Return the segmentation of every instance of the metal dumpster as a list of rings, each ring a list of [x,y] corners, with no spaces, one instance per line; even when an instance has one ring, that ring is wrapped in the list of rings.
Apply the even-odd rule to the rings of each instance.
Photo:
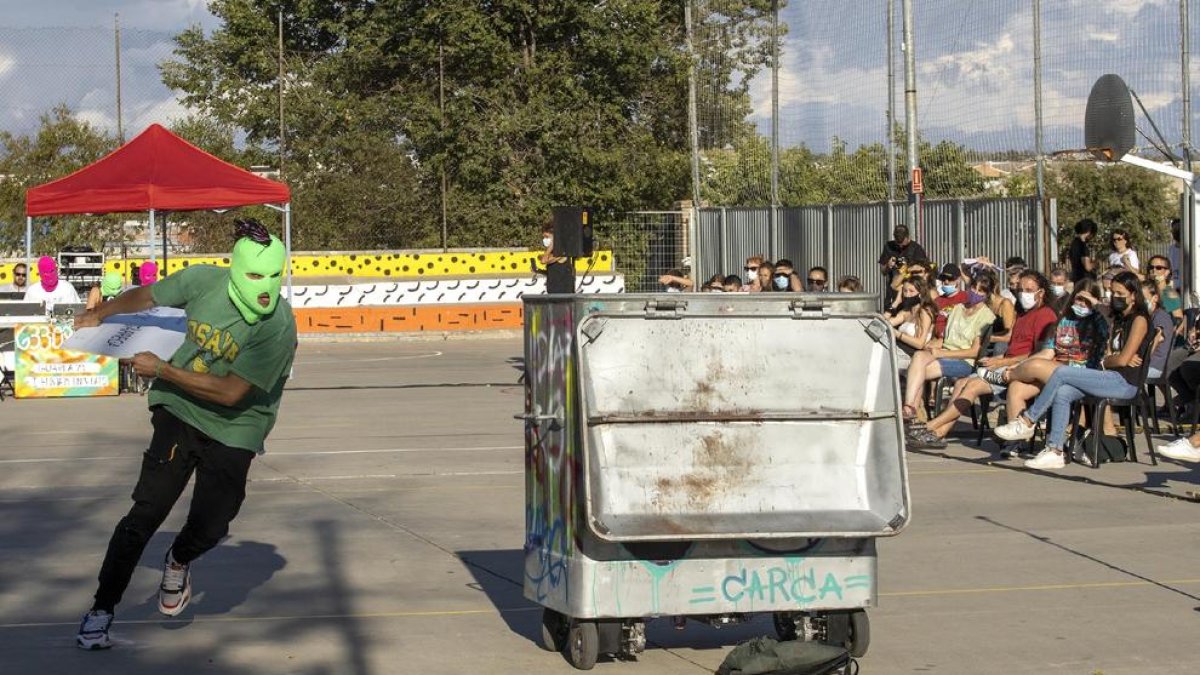
[[[740,622],[755,613],[772,613],[779,636],[843,644],[861,656],[870,640],[865,608],[876,604],[876,537],[896,535],[911,518],[892,330],[874,311],[878,298],[863,294],[734,293],[526,296],[525,302],[525,595],[544,607],[542,647],[563,652],[576,668],[591,669],[599,654],[629,656],[645,649],[645,620],[658,617],[703,621],[717,626]]]

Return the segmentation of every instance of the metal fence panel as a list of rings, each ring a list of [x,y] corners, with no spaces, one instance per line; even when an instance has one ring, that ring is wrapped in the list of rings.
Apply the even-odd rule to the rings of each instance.
[[[698,271],[702,279],[716,272],[740,274],[743,260],[750,255],[790,258],[800,273],[817,264],[827,268],[832,281],[846,275],[858,276],[867,292],[881,293],[883,284],[877,265],[879,252],[892,233],[888,229],[887,209],[894,209],[897,222],[903,222],[907,204],[869,204],[791,207],[780,209],[778,231],[772,243],[769,208],[701,209],[700,248],[703,254]],[[1009,256],[1020,256],[1035,265],[1039,229],[1036,200],[1027,198],[1003,199],[943,200],[925,202],[921,224],[913,230],[932,260],[941,264],[984,254],[1001,264]]]

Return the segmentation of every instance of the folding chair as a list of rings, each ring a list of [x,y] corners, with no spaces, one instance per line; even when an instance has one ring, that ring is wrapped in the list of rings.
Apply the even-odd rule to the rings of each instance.
[[[1103,433],[1104,414],[1110,407],[1117,411],[1125,430],[1127,445],[1127,461],[1137,462],[1134,428],[1140,417],[1152,465],[1157,466],[1157,460],[1150,433],[1151,414],[1146,410],[1153,405],[1146,395],[1146,382],[1153,339],[1148,339],[1142,346],[1139,352],[1142,362],[1134,382],[1136,393],[1131,398],[1117,399],[1086,396],[1075,405],[1072,417],[1072,439],[1080,436],[1079,420],[1084,407],[1088,408],[1090,412],[1089,418],[1092,429],[1090,448],[1090,459],[1093,468],[1099,468],[1100,437]],[[1064,460],[1071,462],[1071,452],[1064,452]],[[1161,335],[1160,329],[1155,335]],[[1085,447],[1083,452],[1089,452]]]

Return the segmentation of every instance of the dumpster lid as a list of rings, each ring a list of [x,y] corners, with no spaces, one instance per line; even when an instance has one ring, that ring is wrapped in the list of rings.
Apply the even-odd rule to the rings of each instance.
[[[631,301],[594,312],[578,323],[581,412],[584,424],[587,518],[597,536],[610,541],[758,538],[890,536],[908,521],[909,504],[892,330],[880,317],[861,311],[861,303],[838,308],[838,298],[807,300],[803,311],[797,311],[794,295],[784,294],[772,304],[694,294],[649,305]]]

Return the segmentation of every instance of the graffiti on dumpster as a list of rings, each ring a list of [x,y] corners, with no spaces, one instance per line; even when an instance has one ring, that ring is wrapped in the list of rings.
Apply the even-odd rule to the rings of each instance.
[[[846,591],[860,589],[869,590],[871,583],[870,575],[846,575],[840,577],[832,572],[821,573],[814,567],[805,568],[802,564],[754,569],[743,568],[737,572],[727,575],[718,585],[693,587],[689,603],[695,605],[715,602],[720,598],[727,602],[736,603],[746,601],[753,603],[795,603],[803,605],[835,598],[839,601],[843,600]]]
[[[529,307],[530,339],[527,368],[527,411],[544,417],[538,423],[526,423],[526,540],[524,545],[526,586],[540,603],[551,595],[564,599],[568,596],[567,558],[574,550],[576,511],[574,488],[580,463],[572,419],[576,366],[571,350],[573,323],[570,305],[534,305]]]

